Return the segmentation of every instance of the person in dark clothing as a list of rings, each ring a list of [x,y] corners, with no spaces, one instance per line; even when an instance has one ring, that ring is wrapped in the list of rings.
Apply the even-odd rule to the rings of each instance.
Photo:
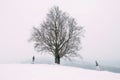
[[[99,65],[97,61],[95,61],[96,66],[96,70],[100,71],[100,69]]]
[[[96,66],[98,66],[98,62],[96,61],[95,60]]]
[[[36,56],[33,56],[32,58],[32,62],[34,65],[35,57]]]

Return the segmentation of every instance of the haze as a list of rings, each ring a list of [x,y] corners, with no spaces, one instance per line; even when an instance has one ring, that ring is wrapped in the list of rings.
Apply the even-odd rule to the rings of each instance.
[[[84,27],[85,31],[84,35],[86,36],[82,39],[82,49],[80,53],[83,57],[85,59],[89,61],[96,60],[100,61],[101,63],[104,62],[120,67],[120,17],[120,0],[0,0],[0,63],[9,63],[18,61],[29,58],[34,54],[38,53],[34,51],[32,43],[29,43],[28,40],[29,39],[31,34],[31,30],[33,26],[38,26],[45,18],[46,14],[52,6],[59,6],[61,10],[65,11],[66,12],[70,15],[75,18],[79,25],[85,26]]]

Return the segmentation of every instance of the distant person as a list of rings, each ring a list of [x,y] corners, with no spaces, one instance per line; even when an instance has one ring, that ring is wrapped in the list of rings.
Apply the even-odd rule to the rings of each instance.
[[[35,56],[33,56],[32,58],[32,62],[34,65],[35,60]]]
[[[95,61],[96,66],[96,70],[100,71],[100,67],[97,61]]]

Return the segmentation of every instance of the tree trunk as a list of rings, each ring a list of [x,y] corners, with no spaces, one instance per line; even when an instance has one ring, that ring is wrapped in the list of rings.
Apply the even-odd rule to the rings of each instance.
[[[60,59],[58,47],[57,42],[57,37],[56,38],[56,43],[55,48],[56,46],[55,53],[55,62],[56,64],[60,64]],[[55,35],[57,36],[57,34]]]
[[[55,62],[56,64],[60,64],[60,56],[57,54],[55,57]]]

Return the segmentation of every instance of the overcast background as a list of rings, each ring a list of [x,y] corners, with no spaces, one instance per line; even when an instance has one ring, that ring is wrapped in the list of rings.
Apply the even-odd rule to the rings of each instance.
[[[101,62],[101,63],[105,63],[120,67],[120,0],[0,0],[0,63],[11,63],[13,62],[20,61],[31,58],[32,54],[36,54],[38,53],[34,51],[32,43],[29,43],[28,40],[30,37],[32,27],[35,26],[39,25],[43,20],[51,7],[55,6],[59,6],[61,10],[66,12],[70,14],[71,16],[75,18],[79,25],[85,26],[84,29],[85,29],[84,38],[82,38],[82,47],[83,47],[80,53],[83,56],[84,60],[91,61],[97,60]]]

